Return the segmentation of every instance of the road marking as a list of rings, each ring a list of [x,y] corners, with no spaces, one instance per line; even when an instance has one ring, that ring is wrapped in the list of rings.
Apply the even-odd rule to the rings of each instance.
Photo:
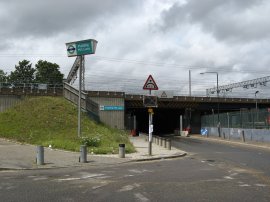
[[[117,191],[119,192],[130,191],[134,189],[135,187],[132,185],[127,185],[123,187],[119,190]]]
[[[47,177],[40,177],[36,178],[33,178],[33,182],[34,181],[47,180],[49,178]]]
[[[242,184],[238,186],[242,187],[249,187],[251,185],[247,184]]]
[[[124,177],[133,177],[135,175],[128,174],[130,175],[126,174],[128,175],[124,175]]]
[[[55,181],[69,181],[76,180],[80,180],[82,178],[65,178],[63,179],[58,179]]]
[[[262,184],[254,184],[257,186],[262,187],[266,187],[268,185]]]
[[[92,187],[93,190],[98,189],[107,185],[109,184],[107,182],[103,182],[101,183],[103,184]]]
[[[231,179],[229,180],[235,179],[229,176],[225,176],[224,178],[227,179]]]
[[[136,169],[132,169],[127,171],[130,171],[128,172],[139,173],[150,172],[154,172],[153,171],[147,170],[146,169],[140,170]]]
[[[239,174],[237,173],[234,173],[230,174],[230,176],[235,176]]]
[[[136,199],[140,201],[141,202],[146,202],[150,201],[150,200],[140,193],[135,193],[134,195]]]
[[[134,185],[127,185],[123,187],[119,190],[117,191],[119,192],[130,191],[134,189],[135,188],[139,187],[140,185],[136,183],[132,184]]]
[[[91,178],[104,176],[104,174],[86,174],[88,175],[84,175],[80,178],[83,179]]]

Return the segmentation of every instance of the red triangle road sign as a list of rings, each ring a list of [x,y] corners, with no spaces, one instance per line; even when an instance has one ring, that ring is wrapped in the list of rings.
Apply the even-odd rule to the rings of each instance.
[[[149,75],[149,76],[145,83],[143,87],[144,90],[158,90],[158,87],[152,76],[153,75]]]

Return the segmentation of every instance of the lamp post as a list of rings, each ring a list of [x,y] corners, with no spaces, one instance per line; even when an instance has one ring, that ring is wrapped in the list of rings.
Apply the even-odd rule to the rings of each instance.
[[[255,104],[256,108],[255,108],[257,112],[257,93],[259,93],[259,91],[256,91],[255,94],[255,98],[256,106]]]
[[[260,91],[256,91],[255,94],[255,104],[256,116],[257,122],[258,120],[258,113],[257,100],[257,95],[259,92]]]
[[[201,75],[206,74],[216,74],[216,79],[217,91],[218,105],[218,134],[220,138],[220,124],[219,109],[219,77],[218,72],[202,72],[200,73]]]

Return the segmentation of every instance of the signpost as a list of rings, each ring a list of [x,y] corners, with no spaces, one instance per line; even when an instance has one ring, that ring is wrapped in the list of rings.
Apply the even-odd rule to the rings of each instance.
[[[81,133],[81,98],[82,80],[82,70],[83,56],[86,55],[91,54],[95,54],[96,47],[97,45],[97,41],[93,39],[87,39],[89,40],[85,40],[79,41],[66,43],[66,48],[68,57],[72,57],[76,56],[80,57],[79,77],[79,87],[78,106],[78,137],[80,137]]]
[[[144,99],[145,107],[148,107],[149,119],[149,137],[148,152],[149,156],[152,155],[152,141],[153,123],[153,109],[150,107],[158,107],[157,106],[157,99],[153,99],[151,98],[155,96],[151,96],[151,90],[158,90],[158,87],[155,81],[152,76],[153,75],[149,75],[149,76],[146,81],[143,87],[144,90],[149,90],[149,96],[144,96]],[[149,103],[146,99],[150,100],[150,102]],[[151,101],[153,100],[156,100],[156,102]],[[153,104],[153,103],[156,104],[155,106]],[[147,104],[150,103],[150,105]]]
[[[80,56],[85,55],[91,54],[95,54],[96,47],[97,43],[97,41],[93,39],[87,39],[89,40],[85,40],[74,42],[72,42],[66,43],[67,53],[68,57]]]

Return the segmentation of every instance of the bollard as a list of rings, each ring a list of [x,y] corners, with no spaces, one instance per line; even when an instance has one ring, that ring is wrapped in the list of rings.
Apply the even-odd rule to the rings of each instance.
[[[125,158],[125,144],[119,144],[119,157],[121,158]]]
[[[37,165],[44,165],[44,147],[42,146],[37,146],[37,152],[36,161]]]
[[[225,139],[225,132],[223,132],[223,139]]]
[[[151,156],[152,154],[152,142],[149,141],[148,144],[148,155]]]
[[[242,133],[242,141],[245,142],[245,135],[243,130]]]
[[[171,139],[166,139],[166,148],[169,150],[171,150]]]
[[[164,138],[162,139],[163,143],[163,147],[166,148],[166,138]]]
[[[79,162],[82,163],[87,163],[87,146],[83,145],[81,145],[80,148],[80,155]]]
[[[160,139],[159,143],[161,143],[158,145],[163,146],[163,138],[161,136]]]

